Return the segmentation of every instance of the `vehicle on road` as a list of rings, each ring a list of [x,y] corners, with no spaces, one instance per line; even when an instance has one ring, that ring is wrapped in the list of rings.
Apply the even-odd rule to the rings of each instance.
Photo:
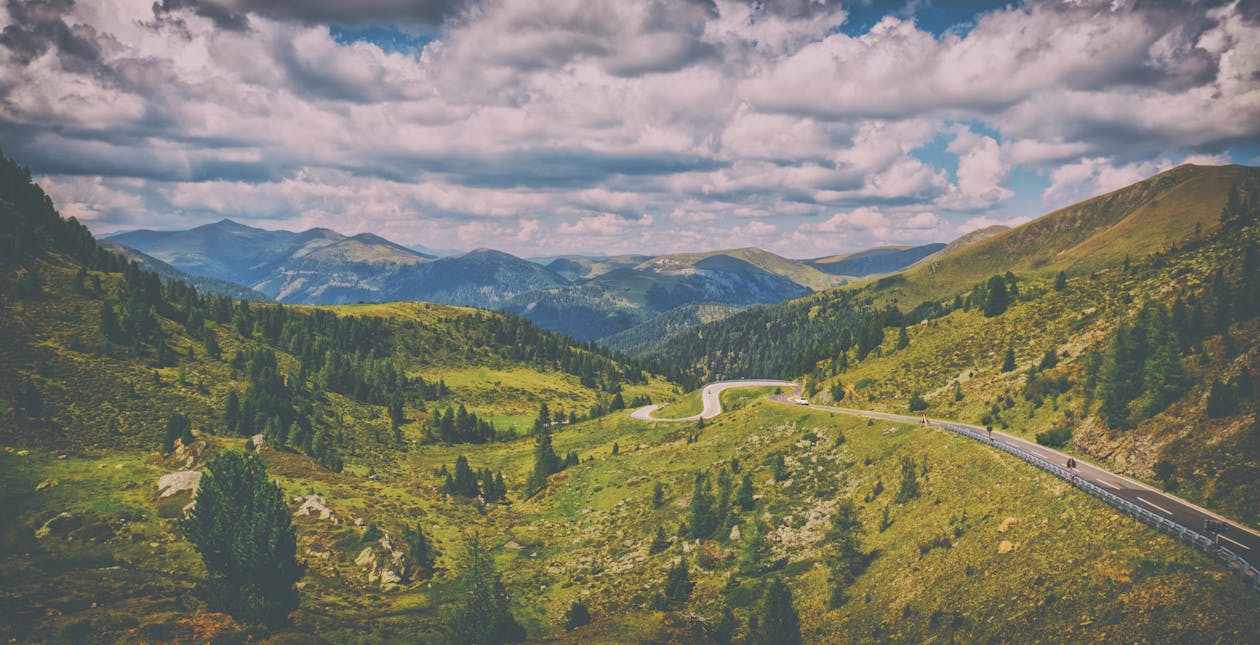
[[[808,400],[802,397],[798,397],[794,399],[794,403],[798,405],[809,405]]]

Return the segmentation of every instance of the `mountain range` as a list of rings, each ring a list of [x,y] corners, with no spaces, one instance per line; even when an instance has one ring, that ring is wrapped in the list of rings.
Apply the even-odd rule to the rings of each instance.
[[[415,300],[516,312],[543,326],[583,340],[599,340],[634,329],[681,307],[708,306],[704,318],[679,315],[650,329],[679,331],[699,322],[752,305],[778,303],[844,284],[868,275],[902,269],[944,248],[943,243],[911,247],[883,247],[849,255],[811,260],[791,260],[757,248],[653,256],[633,255],[602,257],[567,256],[550,259],[545,265],[488,248],[437,258],[368,233],[349,236],[321,227],[301,232],[264,230],[225,220],[191,229],[172,231],[138,230],[111,235],[108,242],[125,247],[190,275],[237,284],[281,303],[330,304]]]

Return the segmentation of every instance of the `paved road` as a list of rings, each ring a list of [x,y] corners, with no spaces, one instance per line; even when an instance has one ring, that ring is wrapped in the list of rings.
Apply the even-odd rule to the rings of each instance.
[[[745,387],[759,387],[768,386],[798,388],[796,384],[791,382],[775,380],[735,380],[712,383],[704,387],[701,393],[703,408],[700,414],[682,418],[660,418],[652,416],[652,413],[663,406],[663,404],[651,405],[636,409],[631,413],[631,417],[636,419],[654,421],[676,421],[681,422],[712,418],[721,414],[722,410],[720,399],[720,394],[727,389]]]
[[[1220,545],[1231,549],[1251,563],[1260,563],[1260,534],[1252,530],[1174,496],[1131,479],[1111,472],[1072,456],[1076,462],[1075,473],[1080,477],[1128,501],[1206,535],[1213,535],[1205,530],[1205,520],[1213,520],[1229,524],[1220,536]],[[1065,468],[1069,455],[1022,438],[994,430],[991,441],[995,443],[1008,445]],[[814,409],[904,423],[922,424],[925,418],[828,406],[810,406]],[[955,425],[986,433],[983,427],[935,419],[926,419],[929,426]],[[791,404],[787,396],[771,397],[779,403]]]

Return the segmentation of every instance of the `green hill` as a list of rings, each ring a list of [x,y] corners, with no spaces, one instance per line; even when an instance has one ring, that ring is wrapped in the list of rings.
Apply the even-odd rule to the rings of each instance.
[[[461,539],[475,531],[489,546],[514,614],[534,642],[710,642],[725,633],[737,642],[749,638],[765,589],[775,578],[787,583],[808,642],[1086,640],[1247,642],[1260,628],[1260,597],[1207,558],[1013,458],[939,430],[864,421],[742,395],[727,399],[736,409],[700,425],[646,423],[606,412],[638,397],[666,402],[678,388],[633,363],[504,314],[420,302],[314,307],[234,302],[161,281],[100,251],[83,228],[60,219],[14,164],[0,166],[0,365],[0,632],[15,642],[444,642],[451,639],[449,613],[465,596],[458,584]],[[218,451],[237,450],[256,432],[267,439],[258,452],[293,514],[298,556],[305,568],[289,625],[257,626],[208,609],[198,584],[207,573],[180,528],[197,472]],[[1186,267],[1175,258],[1232,259],[1234,236],[1135,263],[1132,275],[1101,271],[1102,293],[1124,302],[1114,284],[1147,284]],[[568,464],[536,494],[526,494],[540,445],[504,430],[526,430],[545,401],[553,448]],[[464,458],[473,469],[500,475],[506,498],[482,502],[445,486]],[[1012,323],[1042,306],[1068,309],[1031,283],[1014,307],[992,320]],[[419,526],[437,551],[434,572],[416,571],[404,536]],[[499,431],[492,441],[466,414],[451,414],[452,441],[435,416],[460,404]],[[850,319],[818,295],[797,321]],[[163,445],[174,412],[188,415],[193,434]],[[591,623],[566,632],[563,617],[578,600],[590,611]],[[905,352],[925,350],[936,319],[912,332]],[[853,369],[888,367],[883,343]],[[667,573],[685,559],[688,579],[665,593]],[[1075,277],[1060,298],[1094,298]],[[1212,369],[1225,339],[1218,335],[1204,342]],[[958,323],[980,314],[955,310]]]

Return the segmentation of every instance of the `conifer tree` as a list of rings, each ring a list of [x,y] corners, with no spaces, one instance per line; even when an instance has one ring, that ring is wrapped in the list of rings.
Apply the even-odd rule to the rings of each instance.
[[[1005,312],[1009,304],[1009,299],[1006,282],[1002,277],[994,275],[988,282],[986,292],[986,297],[983,312],[986,317],[992,317],[997,316]]]
[[[493,645],[524,640],[526,634],[524,628],[517,622],[510,609],[510,600],[506,589],[494,564],[489,546],[478,534],[474,533],[464,539],[463,551],[460,556],[458,573],[453,585],[459,590],[459,598],[447,616],[447,624],[451,630],[452,641],[461,644]]]
[[[778,577],[772,581],[763,594],[757,628],[754,634],[755,640],[759,645],[799,645],[802,641],[799,618],[793,603],[792,591]]]
[[[719,522],[714,506],[714,501],[711,484],[703,473],[697,473],[693,488],[693,494],[689,506],[689,525],[691,537],[701,539],[711,537]]]
[[[903,325],[899,330],[898,338],[896,344],[896,349],[903,349],[909,346],[909,338],[906,329]]]
[[[831,596],[829,604],[831,608],[839,607],[846,599],[845,591],[865,568],[867,556],[861,549],[861,535],[863,528],[853,501],[845,500],[839,504],[831,516],[829,529],[824,538],[825,551],[824,560],[830,571]]]
[[[660,508],[664,502],[664,487],[662,483],[656,482],[653,487],[652,498],[652,502],[653,508]]]
[[[690,578],[689,567],[686,558],[681,558],[678,562],[669,569],[661,592],[666,605],[672,607],[685,603],[689,598],[695,584]]]
[[[742,478],[740,486],[736,494],[736,503],[744,513],[753,509],[755,504],[754,497],[755,493],[753,481],[750,473],[745,473]]]
[[[670,546],[667,538],[663,526],[658,524],[657,527],[656,532],[649,546],[649,554],[655,554],[664,551]]]
[[[585,604],[580,601],[574,601],[564,615],[564,626],[566,633],[575,629],[589,624],[591,620],[589,611]]]
[[[424,532],[421,525],[417,523],[414,528],[405,525],[403,535],[404,541],[408,548],[409,564],[409,576],[413,579],[423,579],[432,575],[436,561],[437,553],[428,537]]]
[[[899,489],[894,499],[895,503],[899,504],[904,503],[920,496],[920,489],[917,477],[917,470],[912,460],[907,457],[903,457],[901,463],[902,477]]]
[[[760,518],[754,517],[746,526],[747,535],[737,561],[738,571],[743,576],[756,576],[765,572],[771,552],[769,543],[766,537],[767,529]]]
[[[188,418],[180,412],[173,412],[168,418],[165,428],[165,432],[163,442],[163,448],[164,452],[169,453],[173,451],[175,439],[179,439],[184,445],[188,445],[192,443],[193,439],[191,432],[191,424]]]
[[[1010,372],[1016,369],[1016,360],[1013,348],[1009,346],[1006,351],[1001,369],[1001,372]]]
[[[181,526],[184,534],[201,555],[208,577],[198,585],[211,609],[228,612],[240,619],[276,624],[283,623],[299,603],[295,584],[304,572],[296,559],[296,536],[284,495],[278,485],[267,479],[265,466],[256,453],[225,451],[212,458],[208,463],[196,496],[197,503]]]
[[[1067,279],[1065,271],[1060,271],[1056,276],[1054,284],[1054,291],[1062,291],[1066,289],[1067,283]]]

